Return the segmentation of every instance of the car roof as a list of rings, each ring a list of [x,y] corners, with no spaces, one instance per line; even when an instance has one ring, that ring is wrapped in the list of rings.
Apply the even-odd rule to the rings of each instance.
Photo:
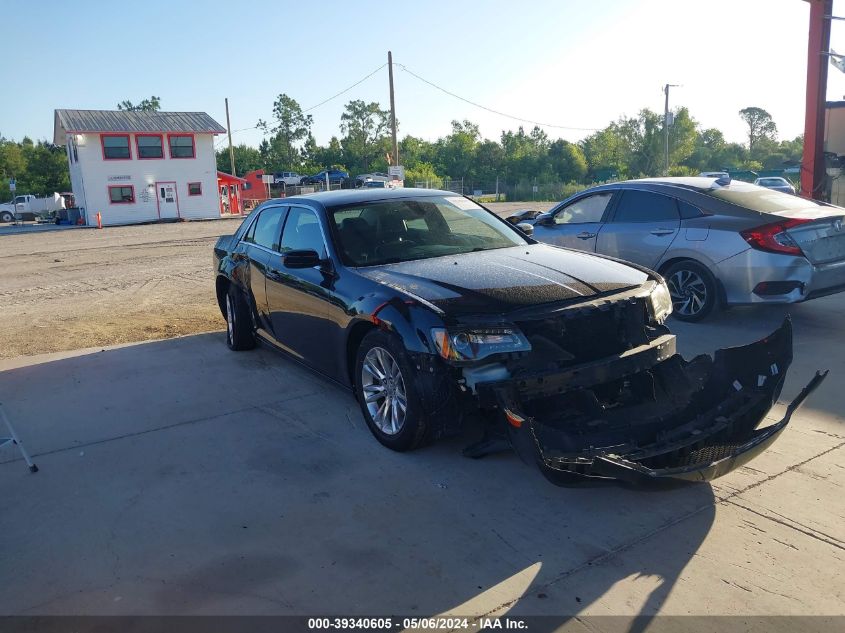
[[[386,200],[395,199],[420,198],[438,196],[448,196],[455,197],[459,195],[453,192],[440,190],[416,188],[370,189],[352,189],[299,195],[284,199],[285,202],[292,203],[296,202],[312,204],[316,202],[326,208]]]
[[[753,187],[756,191],[757,186],[747,182],[733,179],[726,184],[721,184],[721,179],[712,177],[697,177],[661,177],[637,179],[603,184],[584,191],[598,191],[610,189],[643,189],[656,190],[679,189],[697,192],[705,192],[720,188],[731,188],[741,190],[746,190]]]

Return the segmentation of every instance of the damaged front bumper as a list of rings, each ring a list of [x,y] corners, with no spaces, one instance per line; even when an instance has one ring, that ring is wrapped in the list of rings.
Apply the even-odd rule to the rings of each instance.
[[[675,337],[667,334],[615,357],[556,371],[527,373],[505,380],[477,384],[481,405],[496,407],[504,419],[511,445],[526,462],[535,462],[551,481],[562,484],[585,478],[616,479],[636,483],[664,480],[710,481],[748,462],[772,444],[788,424],[793,413],[828,374],[820,371],[788,406],[783,419],[768,427],[757,429],[779,396],[792,358],[792,327],[788,317],[774,333],[750,345],[717,350],[713,358],[703,355],[687,361],[675,352]]]

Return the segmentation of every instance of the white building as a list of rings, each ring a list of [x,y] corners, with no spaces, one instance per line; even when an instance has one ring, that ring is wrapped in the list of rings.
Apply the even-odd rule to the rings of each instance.
[[[204,112],[174,112],[75,110],[55,110],[54,144],[66,146],[70,170],[70,179],[77,206],[83,210],[85,224],[96,225],[98,212],[104,225],[111,225],[174,219],[220,218],[221,211],[214,146],[214,137],[227,131]]]

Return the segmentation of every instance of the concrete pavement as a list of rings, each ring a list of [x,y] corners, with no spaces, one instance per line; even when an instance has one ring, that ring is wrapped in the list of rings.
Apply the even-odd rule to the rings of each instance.
[[[845,568],[845,360],[841,319],[845,296],[792,307],[796,334],[795,361],[782,397],[791,399],[819,367],[832,373],[770,451],[743,468],[713,483],[656,491],[634,490],[615,485],[557,489],[510,453],[473,461],[459,456],[467,438],[454,439],[410,454],[394,454],[370,437],[353,397],[269,350],[231,353],[220,332],[115,348],[0,361],[0,399],[42,471],[32,476],[11,447],[0,448],[0,531],[4,542],[0,565],[0,614],[480,614],[618,615],[689,614],[845,614],[841,577]],[[786,310],[771,308],[734,308],[701,325],[673,324],[685,355],[752,340],[775,328]]]

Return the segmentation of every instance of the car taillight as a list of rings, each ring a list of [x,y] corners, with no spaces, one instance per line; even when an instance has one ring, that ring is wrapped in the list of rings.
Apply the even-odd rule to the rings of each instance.
[[[745,230],[740,232],[743,238],[755,249],[769,252],[801,256],[803,254],[799,246],[786,231],[791,228],[812,221],[808,219],[791,219],[777,222]]]

